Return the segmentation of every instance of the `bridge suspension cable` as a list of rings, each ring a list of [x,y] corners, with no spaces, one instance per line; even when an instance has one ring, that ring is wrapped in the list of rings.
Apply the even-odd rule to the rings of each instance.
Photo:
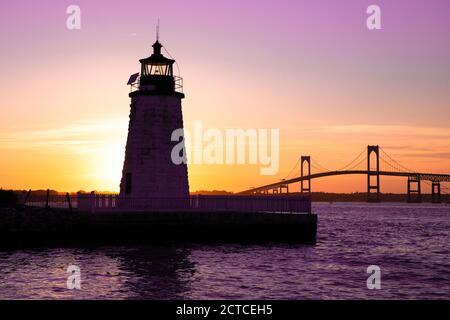
[[[350,170],[360,165],[366,158],[364,155],[366,151],[366,149],[362,149],[364,150],[355,158],[350,162],[346,165],[334,171],[339,171]],[[361,157],[362,156],[363,156],[362,159],[360,159]],[[359,162],[356,161],[358,161],[359,159]],[[353,165],[354,164],[356,165]]]
[[[403,170],[399,167],[392,164],[388,161],[386,160],[382,157],[380,157],[381,170],[384,171],[389,171],[387,168],[392,169],[394,171],[403,172]],[[384,167],[383,165],[385,165],[389,168]]]
[[[353,166],[349,168],[346,169],[348,170],[352,170],[358,168],[362,163],[366,162],[367,158],[366,160],[366,157],[363,157],[360,161]]]
[[[393,168],[396,170],[403,172],[405,172],[418,173],[414,170],[412,170],[404,166],[400,163],[394,159],[385,151],[380,146],[379,150],[380,149],[382,155],[381,157],[380,158]],[[389,159],[384,159],[382,156],[387,156],[386,157]],[[391,163],[387,160],[390,160],[392,163]],[[393,163],[397,166],[392,165],[392,164]]]
[[[317,172],[322,172],[333,171],[331,170],[326,167],[322,165],[313,158],[311,160],[311,167],[313,167],[317,170],[319,171]]]
[[[300,159],[298,159],[294,166],[285,178],[281,179],[284,180],[288,179],[291,175],[296,169],[300,162]]]

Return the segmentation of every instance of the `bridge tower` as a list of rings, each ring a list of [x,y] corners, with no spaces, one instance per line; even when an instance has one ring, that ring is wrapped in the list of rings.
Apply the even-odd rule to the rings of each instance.
[[[433,181],[432,184],[432,203],[441,203],[441,189],[440,182],[438,181]]]
[[[379,146],[377,145],[375,146],[368,146],[367,153],[367,202],[380,202],[380,173],[379,150]],[[371,154],[375,152],[376,158],[376,171],[371,171]],[[372,184],[372,177],[375,177],[375,184]],[[372,190],[375,190],[376,194],[374,199]]]
[[[301,178],[305,177],[304,176],[305,171],[306,171],[304,167],[305,162],[306,162],[308,166],[308,170],[307,173],[308,179],[304,180],[301,180],[301,193],[311,193],[311,178],[310,180],[311,172],[311,160],[310,156],[301,156]]]
[[[407,201],[410,203],[418,203],[422,202],[421,195],[421,185],[420,176],[416,175],[413,175],[408,177],[407,188]],[[415,184],[416,188],[412,188]],[[413,196],[416,195],[415,197]]]

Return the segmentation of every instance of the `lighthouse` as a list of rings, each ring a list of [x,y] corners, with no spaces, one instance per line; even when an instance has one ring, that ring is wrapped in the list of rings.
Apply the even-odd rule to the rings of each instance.
[[[119,206],[134,208],[152,209],[180,207],[180,204],[186,204],[189,198],[188,171],[186,163],[174,164],[171,157],[173,147],[180,144],[180,141],[172,141],[171,137],[173,132],[183,128],[182,103],[184,96],[182,89],[182,78],[173,75],[173,67],[175,60],[167,58],[161,53],[162,46],[157,36],[151,56],[140,60],[141,72],[131,76],[128,83],[132,88],[129,96],[131,100],[128,133],[122,176],[120,187]]]

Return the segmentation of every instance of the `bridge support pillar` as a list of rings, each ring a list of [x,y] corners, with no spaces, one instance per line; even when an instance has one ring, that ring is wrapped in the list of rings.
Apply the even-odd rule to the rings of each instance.
[[[301,178],[305,177],[305,171],[306,171],[304,167],[305,162],[306,162],[308,166],[307,173],[308,179],[304,180],[302,179],[301,182],[301,188],[300,190],[302,194],[305,193],[311,194],[311,178],[310,180],[311,172],[311,160],[310,156],[301,156]]]
[[[441,203],[441,189],[440,182],[432,182],[432,203]]]
[[[375,146],[368,146],[367,153],[367,202],[380,202],[380,176],[379,171],[380,173],[379,150],[379,145]],[[375,171],[371,169],[371,157],[372,151],[376,156],[376,166]],[[375,178],[375,182],[373,181],[373,177]],[[375,192],[371,191],[375,190]]]
[[[289,191],[289,188],[287,184],[283,185],[281,185],[280,188],[280,194],[281,192],[282,194],[284,189],[288,195]]]
[[[408,203],[420,203],[422,202],[421,195],[421,184],[420,177],[418,176],[409,176],[408,179],[407,192],[408,190],[407,199]]]

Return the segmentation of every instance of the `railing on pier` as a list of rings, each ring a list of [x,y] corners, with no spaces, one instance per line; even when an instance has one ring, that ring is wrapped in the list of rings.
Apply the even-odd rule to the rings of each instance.
[[[19,202],[26,205],[31,206],[37,207],[58,208],[66,208],[68,209],[77,208],[77,202],[78,198],[76,194],[62,193],[57,193],[53,191],[47,190],[33,191],[29,190],[31,191],[20,193],[18,194]]]
[[[85,194],[78,194],[78,209],[89,211],[98,211],[115,209],[120,210],[161,211],[185,210],[206,211],[225,211],[248,212],[269,212],[292,213],[311,213],[311,201],[309,197],[299,196],[292,197],[280,196],[276,197],[272,196],[227,196],[194,195],[187,198],[149,198],[121,197],[117,195]]]
[[[214,195],[195,195],[185,198],[148,198],[122,197],[117,194],[82,193],[72,194],[60,194],[50,193],[47,189],[47,192],[32,192],[24,193],[21,197],[21,203],[31,206],[53,208],[77,208],[82,211],[98,212],[111,210],[132,211],[168,211],[181,210],[206,211],[265,212],[294,213],[311,213],[311,202],[310,197],[304,196],[268,196],[264,195],[252,196]]]
[[[311,201],[309,197],[297,196],[293,197],[281,196],[221,196],[199,195],[191,196],[191,208],[201,210],[227,210],[234,211],[257,212],[261,212],[304,213],[311,213]]]

